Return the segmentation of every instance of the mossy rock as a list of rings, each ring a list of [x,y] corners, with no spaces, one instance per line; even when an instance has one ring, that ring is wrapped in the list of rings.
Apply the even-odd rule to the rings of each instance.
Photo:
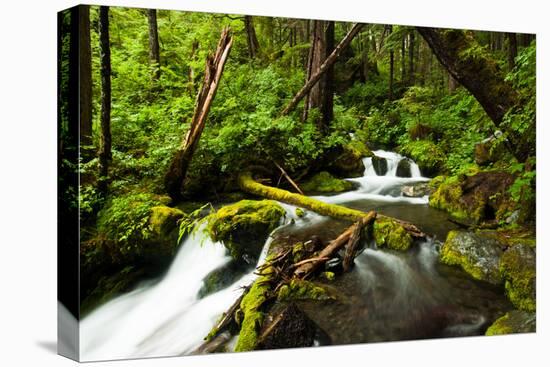
[[[395,250],[404,251],[409,249],[413,242],[413,240],[409,233],[397,222],[388,218],[377,218],[374,223],[373,228],[373,236],[378,247],[386,247]]]
[[[445,177],[436,177],[430,185],[437,190],[430,196],[429,206],[446,211],[454,220],[469,226],[485,222],[498,222],[506,220],[509,214],[514,208],[514,204],[510,197],[508,190],[514,181],[513,176],[505,171],[474,171],[467,175]]]
[[[363,175],[365,168],[363,162],[363,157],[373,156],[372,152],[364,145],[356,141],[355,143],[342,146],[342,147],[329,154],[329,161],[324,168],[337,177],[349,178],[350,177],[360,177]]]
[[[493,238],[469,231],[464,231],[454,230],[449,232],[447,238],[440,251],[440,261],[445,264],[450,265],[458,265],[467,273],[475,279],[487,282],[499,286],[502,282],[499,270],[499,263],[503,252],[501,248],[502,244]]]
[[[302,300],[327,300],[334,298],[329,294],[325,288],[314,283],[309,281],[296,279],[292,279],[289,284],[283,285],[279,290],[277,300],[285,302],[291,301]]]
[[[336,193],[343,192],[353,190],[355,186],[351,182],[341,179],[335,177],[326,171],[322,171],[311,178],[302,184],[300,186],[303,191],[309,194],[313,194]]]
[[[373,156],[371,159],[372,165],[375,172],[378,176],[383,176],[387,173],[388,169],[388,166],[387,159],[383,157]]]
[[[526,244],[519,244],[512,247],[505,251],[500,260],[499,269],[501,277],[504,279],[505,283],[506,294],[513,304],[521,310],[528,311],[536,311],[536,255],[534,250]]]
[[[230,252],[231,256],[238,261],[242,261],[247,258],[257,260],[261,252],[265,240],[271,231],[277,227],[285,214],[285,210],[276,202],[271,200],[264,200],[260,201],[250,200],[243,200],[233,204],[225,206],[207,217],[207,231],[213,241],[221,241]]]
[[[443,170],[446,159],[445,155],[441,149],[434,142],[427,140],[416,140],[410,142],[407,144],[400,147],[399,152],[413,159],[418,165],[423,176],[432,177]]]
[[[502,335],[518,333],[529,333],[536,332],[536,313],[516,310],[513,310],[496,320],[486,331],[485,335],[489,336],[498,335]]]

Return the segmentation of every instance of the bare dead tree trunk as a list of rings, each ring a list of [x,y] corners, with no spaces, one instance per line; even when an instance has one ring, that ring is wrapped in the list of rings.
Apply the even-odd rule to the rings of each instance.
[[[301,100],[321,78],[326,71],[333,65],[340,54],[351,42],[353,38],[360,30],[363,25],[356,23],[344,38],[322,64],[317,72],[312,75],[301,89],[283,110],[280,116],[288,115],[298,104]]]
[[[222,33],[214,56],[210,55],[207,58],[204,82],[197,96],[195,109],[190,128],[182,142],[181,146],[175,153],[168,171],[165,176],[165,188],[168,194],[175,200],[181,199],[184,182],[188,169],[205,125],[207,116],[212,102],[214,98],[233,42],[229,28],[225,28]]]
[[[91,52],[90,29],[90,10],[89,5],[82,5],[78,7],[79,13],[79,76],[80,132],[80,141],[82,158],[86,161],[93,155],[92,142],[92,75]]]
[[[522,107],[518,94],[511,84],[505,80],[502,72],[495,61],[491,59],[489,55],[475,54],[464,52],[475,46],[475,40],[472,34],[459,30],[439,30],[431,28],[417,27],[418,31],[426,41],[439,61],[447,70],[452,77],[472,93],[496,126],[508,132],[507,136],[511,150],[518,161],[523,162],[529,156],[534,154],[535,148],[531,142],[535,140],[525,134],[534,134],[534,128],[535,122],[525,131],[523,136],[512,130],[502,124],[505,114],[513,108]]]
[[[159,44],[158,31],[157,14],[155,9],[149,9],[148,12],[149,36],[149,57],[151,65],[153,72],[153,79],[157,81],[160,77],[160,48]]]
[[[102,192],[106,189],[106,181],[108,177],[108,171],[109,163],[112,159],[111,146],[111,128],[110,124],[111,106],[111,66],[110,51],[109,28],[109,7],[105,6],[100,6],[99,11],[99,27],[100,49],[101,99],[101,113],[100,120],[101,130],[98,155],[99,161],[99,173]]]
[[[245,15],[244,20],[247,37],[247,41],[249,54],[250,58],[254,59],[257,55],[259,50],[259,43],[256,34],[253,22],[252,16]]]

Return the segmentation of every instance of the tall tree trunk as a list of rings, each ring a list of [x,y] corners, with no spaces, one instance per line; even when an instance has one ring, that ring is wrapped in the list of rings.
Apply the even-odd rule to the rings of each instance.
[[[165,188],[168,194],[175,200],[180,200],[182,197],[186,175],[201,135],[204,128],[211,104],[214,98],[233,42],[229,28],[225,28],[222,33],[214,56],[210,55],[207,57],[204,78],[204,82],[197,96],[194,113],[190,127],[180,147],[176,152],[173,158],[170,166],[165,176]]]
[[[401,81],[402,85],[405,81],[406,79],[406,52],[405,54],[406,47],[405,49],[406,44],[406,40],[405,36],[402,37],[401,48]]]
[[[111,105],[111,67],[110,52],[109,29],[109,7],[105,6],[100,6],[99,11],[99,28],[100,50],[101,95],[101,108],[100,125],[101,129],[98,156],[99,160],[99,170],[100,182],[102,182],[103,190],[106,188],[106,182],[108,175],[108,171],[109,163],[112,157],[111,148],[111,129],[110,125]]]
[[[457,81],[456,81],[450,73],[447,73],[448,79],[448,90],[451,94],[452,93],[457,89],[458,85]]]
[[[521,136],[502,123],[506,113],[513,108],[522,107],[519,96],[511,84],[505,80],[502,72],[495,61],[491,59],[488,54],[467,52],[477,45],[472,34],[459,30],[439,30],[431,28],[417,27],[418,32],[422,35],[440,62],[457,82],[463,85],[477,100],[497,127],[507,131],[507,137],[510,143],[511,150],[518,161],[523,162],[530,155],[534,154],[535,148],[532,143],[531,133],[534,137],[534,121],[524,134],[530,135]]]
[[[508,64],[509,70],[512,70],[515,66],[515,59],[517,55],[517,38],[515,33],[506,33],[506,34],[508,41]]]
[[[244,20],[247,37],[247,41],[249,54],[250,58],[254,59],[257,55],[259,50],[259,43],[256,34],[253,22],[253,17],[245,14]]]
[[[356,23],[344,38],[334,49],[330,55],[324,61],[317,72],[311,75],[311,76],[305,84],[284,109],[281,113],[281,116],[288,115],[298,104],[301,100],[317,83],[323,75],[333,65],[340,54],[351,42],[363,26],[363,24]]]
[[[80,128],[80,136],[81,154],[84,161],[86,161],[93,155],[92,142],[92,73],[91,54],[90,31],[90,10],[89,5],[78,6],[79,16],[79,84]]]
[[[389,54],[390,60],[390,65],[389,86],[389,101],[393,100],[393,92],[394,72],[394,53],[393,49],[390,49],[390,56]],[[388,26],[390,37],[393,30],[392,24]]]
[[[148,12],[149,36],[149,57],[151,65],[153,72],[153,79],[157,81],[160,77],[160,51],[158,33],[157,14],[155,9],[149,9]]]
[[[331,65],[321,78],[318,83],[311,88],[307,97],[305,106],[304,117],[307,118],[308,112],[312,109],[317,108],[320,113],[320,117],[317,121],[318,128],[322,133],[326,132],[329,123],[332,119],[333,113],[333,67]],[[311,59],[308,63],[309,68],[307,74],[309,77],[319,71],[321,66],[333,50],[334,46],[334,22],[314,20],[313,25],[312,42],[310,55]]]
[[[415,37],[414,30],[411,30],[409,34],[409,67],[408,76],[409,82],[410,84],[414,84],[415,80],[414,71],[414,57],[415,41]]]

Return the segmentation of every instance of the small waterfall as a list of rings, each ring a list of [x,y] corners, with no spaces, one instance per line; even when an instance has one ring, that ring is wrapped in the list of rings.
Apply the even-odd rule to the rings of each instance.
[[[198,293],[203,284],[203,279],[213,270],[227,263],[231,260],[222,244],[213,242],[200,230],[193,235],[184,240],[178,254],[166,275],[160,282],[152,286],[144,286],[111,301],[101,307],[82,320],[80,329],[81,361],[178,355],[190,353],[198,347],[223,312],[227,310],[242,291],[241,287],[250,284],[256,277],[252,270],[227,288],[201,299],[198,298]],[[272,239],[270,235],[264,246],[258,264],[263,262]]]
[[[396,177],[397,168],[400,161],[407,158],[397,153],[381,150],[377,150],[372,152],[378,157],[386,159],[387,165],[387,173],[383,176],[390,177]],[[363,160],[365,168],[364,176],[378,176],[373,167],[372,158],[368,157]],[[411,178],[422,178],[420,170],[417,164],[413,161],[409,159],[410,163],[411,173]]]

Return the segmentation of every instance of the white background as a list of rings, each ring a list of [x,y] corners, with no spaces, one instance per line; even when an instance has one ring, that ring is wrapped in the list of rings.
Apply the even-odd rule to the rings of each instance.
[[[0,92],[0,245],[1,292],[0,297],[0,366],[71,366],[77,363],[55,355],[56,335],[56,48],[56,12],[78,3],[59,0],[33,1],[3,0],[0,24]],[[548,196],[548,149],[544,144],[547,134],[548,105],[540,103],[548,100],[549,41],[548,14],[544,0],[474,0],[435,1],[403,0],[334,0],[330,1],[282,0],[163,0],[118,0],[102,4],[286,16],[399,24],[425,25],[537,33],[538,130],[538,270],[538,331],[536,335],[470,338],[409,342],[402,342],[296,350],[99,363],[98,366],[254,366],[314,365],[319,366],[395,364],[436,366],[495,365],[548,365],[548,270],[550,266],[548,246],[548,216],[545,212]]]

